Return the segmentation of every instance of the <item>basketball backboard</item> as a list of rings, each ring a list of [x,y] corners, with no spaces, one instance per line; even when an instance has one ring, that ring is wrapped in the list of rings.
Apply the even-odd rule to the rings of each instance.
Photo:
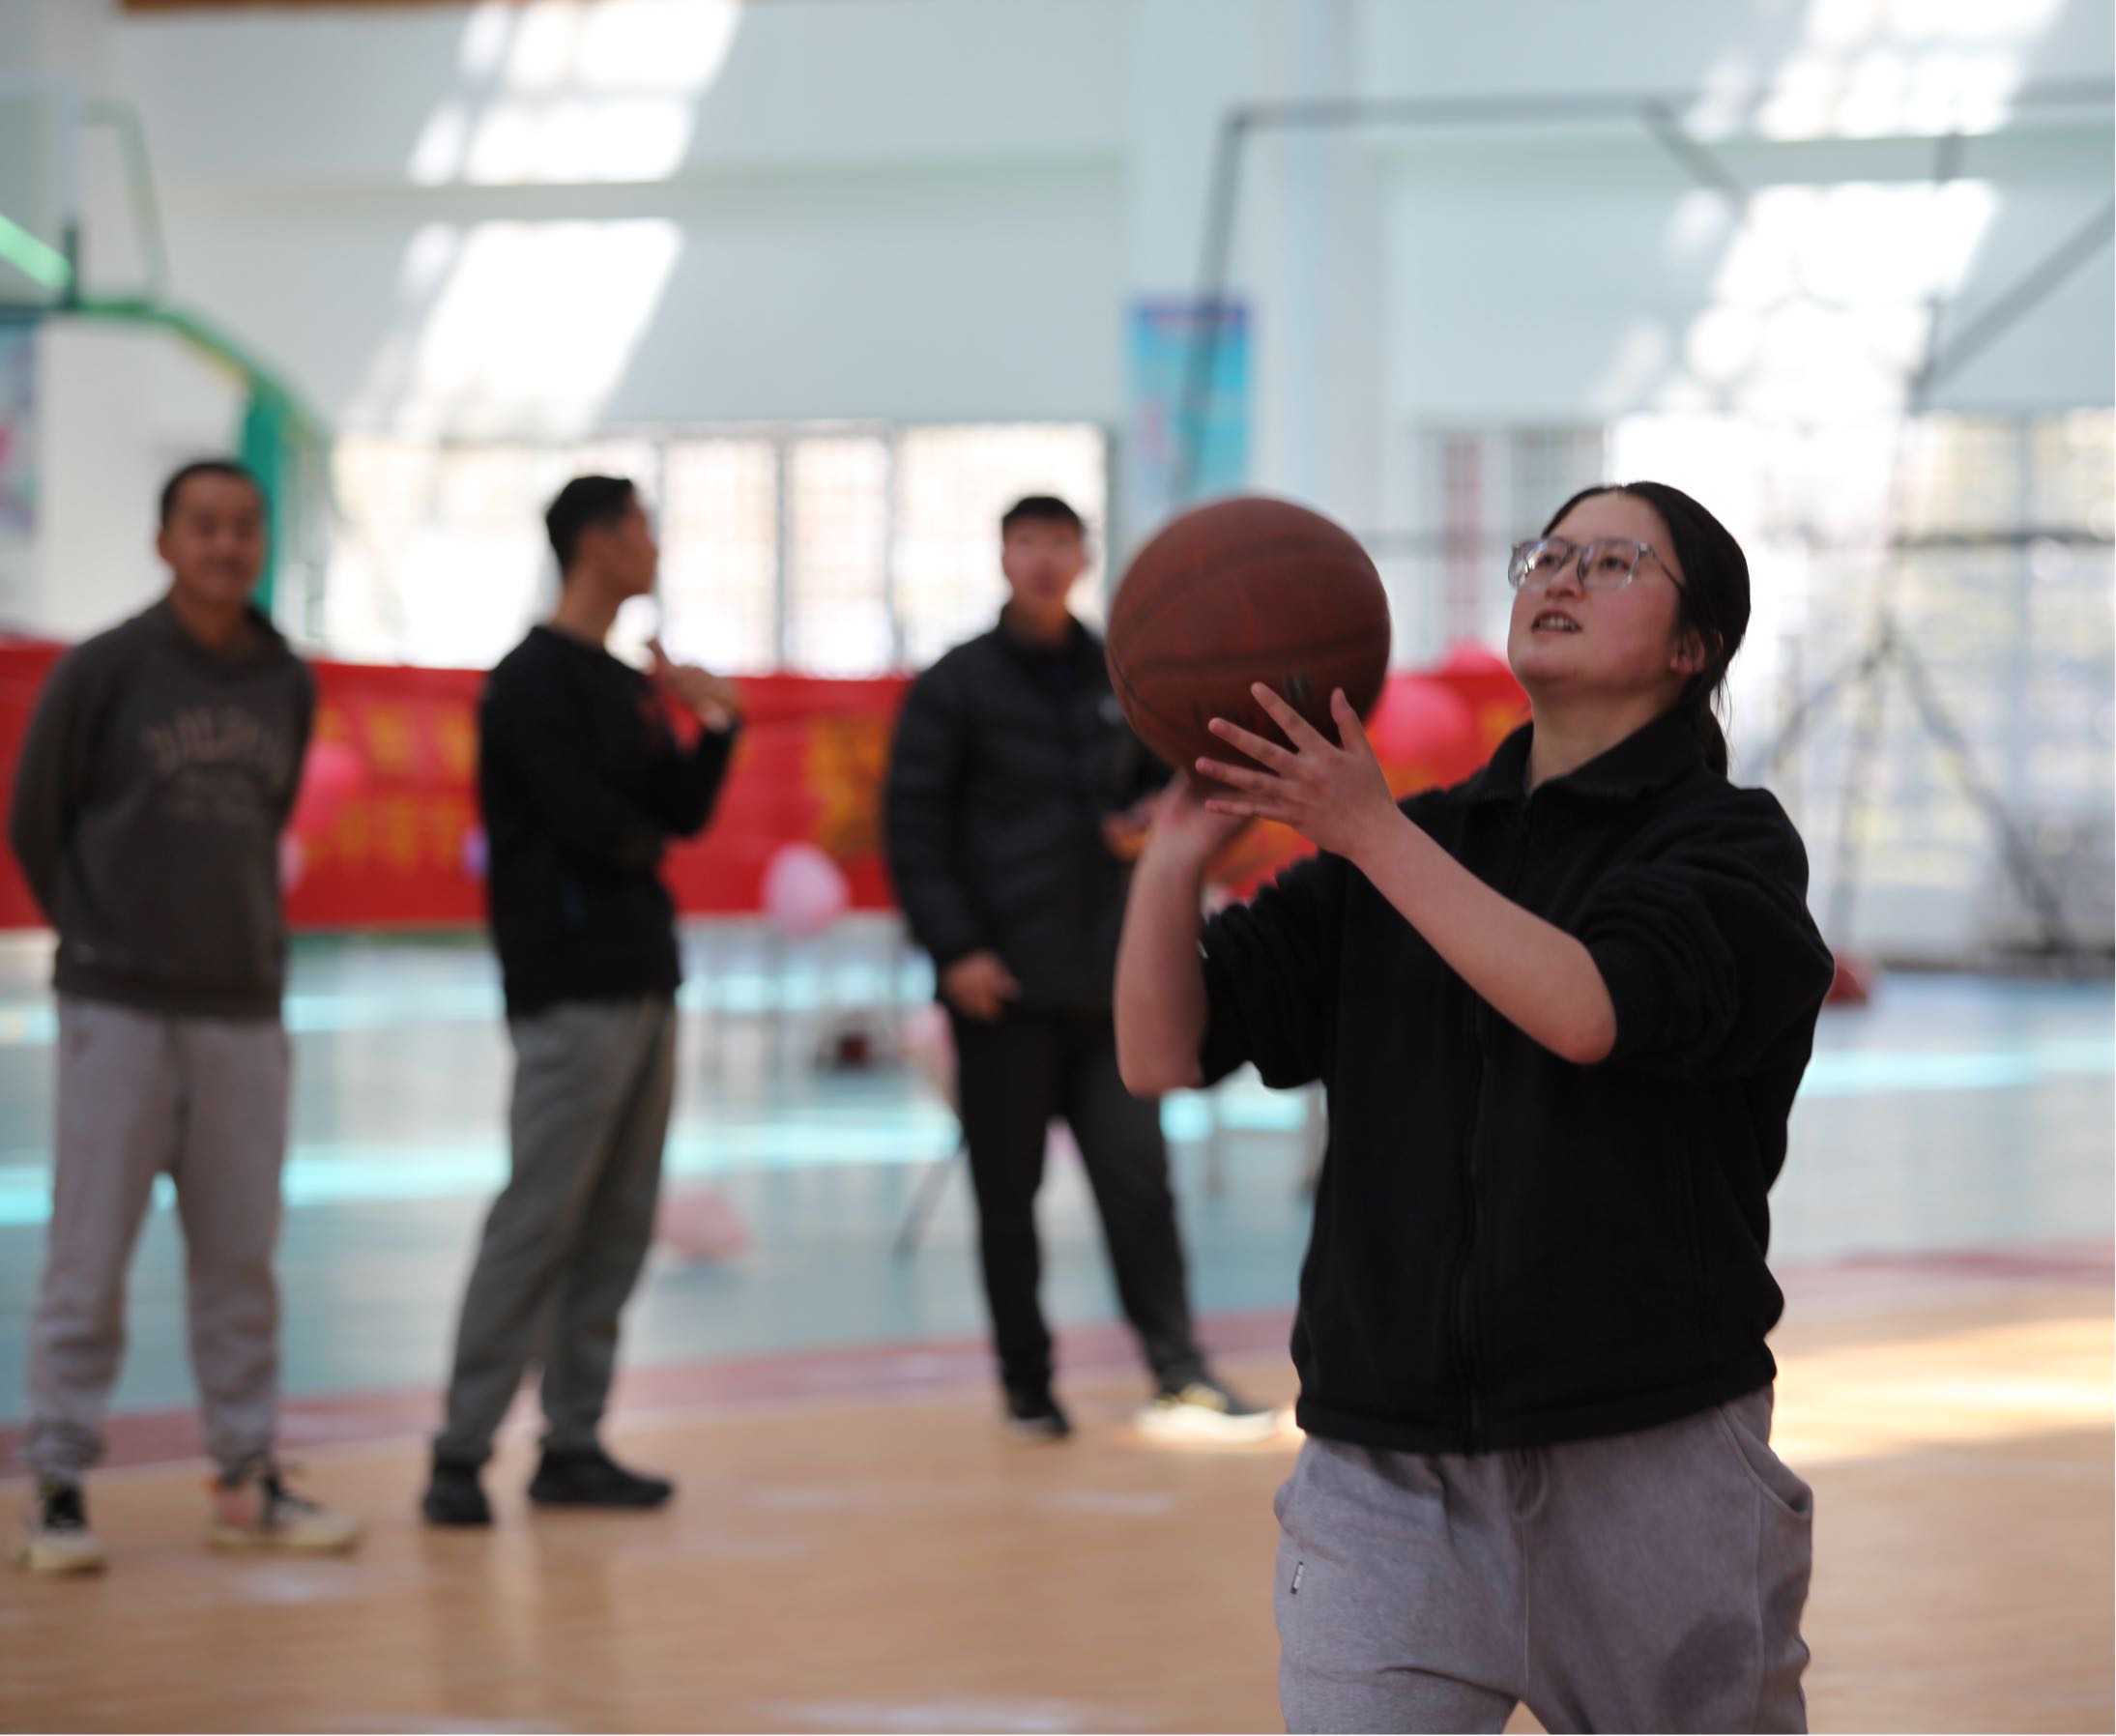
[[[0,78],[0,312],[46,309],[63,304],[71,287],[70,240],[78,214],[74,169],[77,100],[70,88],[44,82]]]

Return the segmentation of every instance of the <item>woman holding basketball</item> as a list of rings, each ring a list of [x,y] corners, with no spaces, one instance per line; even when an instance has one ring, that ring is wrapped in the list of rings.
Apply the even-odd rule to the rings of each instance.
[[[1768,1446],[1775,1363],[1764,1342],[1783,1300],[1766,1267],[1767,1203],[1832,964],[1805,907],[1806,853],[1775,798],[1731,785],[1713,704],[1750,616],[1747,563],[1731,535],[1680,490],[1640,483],[1584,491],[1514,554],[1509,657],[1534,713],[1471,782],[1395,804],[1351,708],[1338,696],[1334,743],[1260,689],[1290,747],[1215,721],[1230,751],[1169,799],[1133,884],[1116,987],[1119,1061],[1135,1092],[1197,1085],[1251,1061],[1270,1085],[1325,1085],[1331,1124],[1293,1338],[1307,1444],[1278,1501],[1282,1707],[1293,1729],[1499,1729],[1521,1700],[1551,1729],[1800,1729],[1812,1497]],[[1252,817],[1293,825],[1322,852],[1199,933],[1200,894],[1211,857]]]

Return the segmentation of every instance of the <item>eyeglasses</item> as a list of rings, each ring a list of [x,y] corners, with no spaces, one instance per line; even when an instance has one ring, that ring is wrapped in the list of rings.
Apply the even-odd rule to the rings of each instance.
[[[1682,582],[1648,543],[1629,538],[1600,538],[1580,546],[1564,538],[1551,536],[1528,540],[1514,545],[1508,568],[1508,583],[1515,590],[1547,588],[1568,564],[1573,564],[1583,590],[1601,592],[1621,590],[1632,583],[1645,558],[1654,558],[1680,591]]]

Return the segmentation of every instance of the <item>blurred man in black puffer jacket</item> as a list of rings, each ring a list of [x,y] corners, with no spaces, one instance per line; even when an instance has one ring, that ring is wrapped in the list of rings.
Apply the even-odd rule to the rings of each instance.
[[[1126,729],[1108,681],[1101,642],[1069,613],[1067,597],[1087,565],[1084,524],[1065,502],[1040,495],[1018,502],[1001,520],[1001,563],[1011,594],[996,628],[952,650],[913,684],[896,732],[886,793],[886,841],[891,875],[913,936],[934,957],[958,1053],[960,1107],[979,1213],[982,1267],[1010,1424],[1029,1437],[1062,1438],[1070,1427],[1051,1392],[1052,1347],[1037,1298],[1040,1259],[1033,1215],[1050,1120],[1062,1114],[1078,1141],[1106,1233],[1120,1298],[1159,1387],[1139,1425],[1164,1437],[1252,1438],[1270,1432],[1274,1419],[1242,1403],[1210,1375],[1193,1336],[1158,1105],[1127,1094],[1117,1075],[1111,1009],[1116,949],[1129,878],[1155,791],[1168,774]]]

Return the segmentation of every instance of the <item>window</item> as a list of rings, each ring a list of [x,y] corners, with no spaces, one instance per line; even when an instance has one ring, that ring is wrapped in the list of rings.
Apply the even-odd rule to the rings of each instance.
[[[2111,466],[2116,463],[2116,417],[2096,409],[2042,418],[1949,416],[1810,425],[1680,416],[1634,418],[1604,430],[1429,430],[1419,440],[1429,531],[1384,539],[1399,624],[1399,661],[1435,656],[1445,638],[1406,632],[1406,623],[1433,623],[1436,597],[1447,635],[1470,615],[1461,587],[1475,576],[1483,635],[1500,643],[1506,617],[1502,550],[1581,484],[1603,477],[1657,476],[1692,491],[1730,525],[1750,555],[1754,614],[1732,684],[1736,778],[1772,783],[1808,837],[1817,913],[1866,942],[1906,956],[1956,957],[2033,932],[1987,813],[1962,787],[1945,734],[1957,730],[1976,768],[2045,865],[2047,882],[2090,886],[2070,914],[2075,936],[2106,946],[2111,923],[2108,877],[2073,874],[2059,854],[2107,848],[2116,749],[2116,622],[2111,611]],[[1891,660],[1878,683],[1861,673],[1885,599],[1906,656]],[[1856,826],[1857,882],[1833,886],[1847,815]],[[1927,728],[1904,671],[1915,668],[1942,721]],[[1804,701],[1814,702],[1776,765],[1766,764]],[[1877,720],[1870,753],[1860,747],[1867,717]]]
[[[663,637],[673,655],[734,671],[768,670],[778,662],[779,449],[770,440],[739,437],[674,441],[664,449],[658,529],[661,546],[660,593]]]
[[[890,450],[886,441],[874,435],[799,438],[790,445],[787,479],[788,578],[779,662],[785,667],[818,675],[844,676],[880,674],[898,664],[887,574]]]
[[[1511,599],[1504,578],[1510,545],[1539,529],[1556,506],[1581,487],[1604,478],[1605,432],[1599,427],[1539,427],[1508,430],[1433,430],[1418,442],[1424,475],[1418,492],[1430,505],[1432,531],[1377,538],[1375,550],[1390,597],[1394,626],[1393,660],[1400,668],[1429,664],[1464,640],[1503,644]]]
[[[554,580],[540,515],[565,477],[590,470],[634,477],[653,509],[663,557],[658,597],[622,616],[612,644],[628,654],[657,630],[673,653],[738,674],[781,668],[846,677],[921,666],[994,621],[1004,592],[999,566],[999,516],[1022,494],[1057,493],[1080,510],[1097,539],[1106,524],[1108,446],[1102,430],[1087,424],[973,424],[917,427],[826,424],[770,428],[671,430],[566,447],[509,444],[446,445],[371,435],[341,439],[333,465],[339,515],[325,581],[319,638],[326,652],[350,658],[479,666],[495,662],[548,605]],[[1074,601],[1084,619],[1100,621],[1104,593],[1098,542],[1089,545],[1096,558]]]
[[[1074,596],[1075,613],[1098,626],[1103,617],[1106,447],[1099,430],[1081,425],[942,426],[906,430],[896,444],[896,505],[892,556],[895,604],[904,634],[903,661],[917,668],[992,622],[1005,594],[999,564],[999,520],[1007,507],[1027,493],[1054,494],[1075,506],[1088,523],[1090,567]]]

